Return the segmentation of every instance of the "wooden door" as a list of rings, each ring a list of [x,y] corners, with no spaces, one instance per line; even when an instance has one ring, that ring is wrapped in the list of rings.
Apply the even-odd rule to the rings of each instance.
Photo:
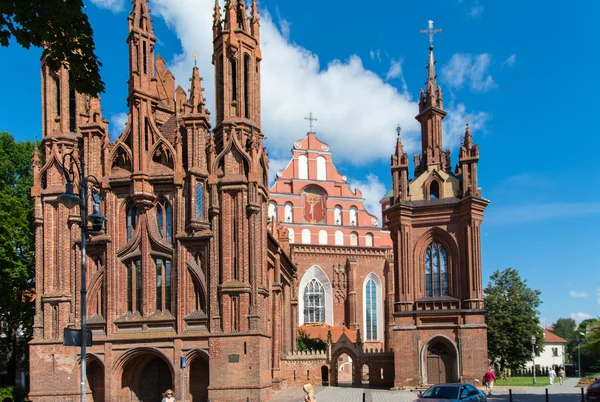
[[[430,346],[428,350],[427,361],[427,382],[430,384],[446,383],[452,381],[452,376],[451,372],[452,364],[452,360],[448,348],[444,345],[440,343],[437,343]]]

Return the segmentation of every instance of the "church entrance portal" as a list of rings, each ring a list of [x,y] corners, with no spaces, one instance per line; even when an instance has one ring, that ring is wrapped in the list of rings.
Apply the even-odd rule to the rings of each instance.
[[[145,353],[130,360],[123,368],[122,381],[122,387],[119,396],[119,401],[142,402],[160,402],[162,398],[162,394],[168,389],[173,389],[172,373],[166,361],[161,357],[151,353]]]
[[[453,374],[453,367],[455,363],[455,359],[454,354],[447,343],[439,340],[430,343],[427,349],[426,365],[427,377],[427,384],[433,384],[453,382],[456,380]]]
[[[204,355],[199,355],[193,359],[189,367],[189,393],[191,394],[192,402],[206,402],[208,399],[209,371],[208,359]]]

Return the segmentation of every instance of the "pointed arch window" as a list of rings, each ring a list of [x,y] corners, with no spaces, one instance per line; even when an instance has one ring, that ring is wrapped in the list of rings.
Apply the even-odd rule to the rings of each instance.
[[[156,311],[172,311],[171,302],[171,261],[163,259],[155,259],[156,271]]]
[[[139,215],[137,207],[132,204],[128,204],[126,212],[126,230],[127,240],[129,241],[133,235],[137,226],[138,217]]]
[[[195,202],[195,214],[196,218],[200,219],[204,218],[204,202],[203,204],[204,196],[203,186],[201,183],[197,183],[196,185],[195,192],[196,190],[195,197],[196,197]]]
[[[166,200],[161,203],[160,201],[157,205],[157,224],[159,233],[162,238],[166,239],[167,242],[172,243],[172,209],[170,205]]]
[[[250,97],[249,90],[249,85],[250,63],[250,57],[247,53],[244,56],[244,108],[245,118],[250,118],[250,108],[249,101]]]
[[[426,288],[426,296],[448,296],[448,264],[447,253],[444,247],[439,242],[432,242],[428,247],[425,254],[425,266]]]
[[[142,312],[142,282],[141,275],[142,277],[141,260],[138,259],[126,264],[126,275],[127,287],[126,291],[127,295],[127,311],[132,313],[136,311],[140,313]]]
[[[231,88],[232,91],[231,96],[232,101],[237,101],[237,64],[235,59],[231,58],[230,60],[231,76],[232,87]]]
[[[72,132],[76,132],[77,126],[77,120],[76,116],[77,116],[76,96],[76,92],[74,88],[71,88],[69,92],[69,117],[70,131]]]
[[[366,325],[366,340],[376,340],[378,332],[377,328],[378,324],[377,319],[377,287],[373,279],[369,279],[366,284],[365,289],[365,303]]]
[[[304,290],[304,323],[314,323],[325,322],[325,294],[323,285],[314,277],[306,286]]]
[[[60,117],[61,115],[61,88],[59,76],[55,75],[52,78],[53,86],[53,90],[55,97],[55,111],[56,117]]]

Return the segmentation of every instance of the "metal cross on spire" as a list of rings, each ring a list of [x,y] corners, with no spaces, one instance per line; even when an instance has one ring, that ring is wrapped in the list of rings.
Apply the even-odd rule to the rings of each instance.
[[[197,57],[201,54],[197,51],[193,51],[192,55],[194,58],[194,62],[196,68],[197,66]]]
[[[314,117],[312,112],[310,112],[309,115],[309,117],[304,117],[304,119],[309,121],[310,132],[313,132],[313,123],[314,121],[318,121],[318,119]]]
[[[434,29],[434,24],[433,20],[429,20],[428,23],[428,28],[426,29],[420,30],[421,35],[422,34],[428,34],[429,36],[430,48],[433,48],[434,35],[442,32],[442,29]]]

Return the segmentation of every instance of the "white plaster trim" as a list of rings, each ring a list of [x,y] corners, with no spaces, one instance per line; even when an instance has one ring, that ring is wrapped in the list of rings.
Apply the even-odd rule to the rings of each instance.
[[[299,285],[298,300],[299,307],[298,312],[300,326],[304,324],[304,291],[308,283],[315,277],[320,282],[324,289],[325,298],[324,302],[325,310],[325,323],[329,325],[333,326],[333,303],[332,286],[326,273],[317,265],[314,265],[306,271],[301,280]]]

